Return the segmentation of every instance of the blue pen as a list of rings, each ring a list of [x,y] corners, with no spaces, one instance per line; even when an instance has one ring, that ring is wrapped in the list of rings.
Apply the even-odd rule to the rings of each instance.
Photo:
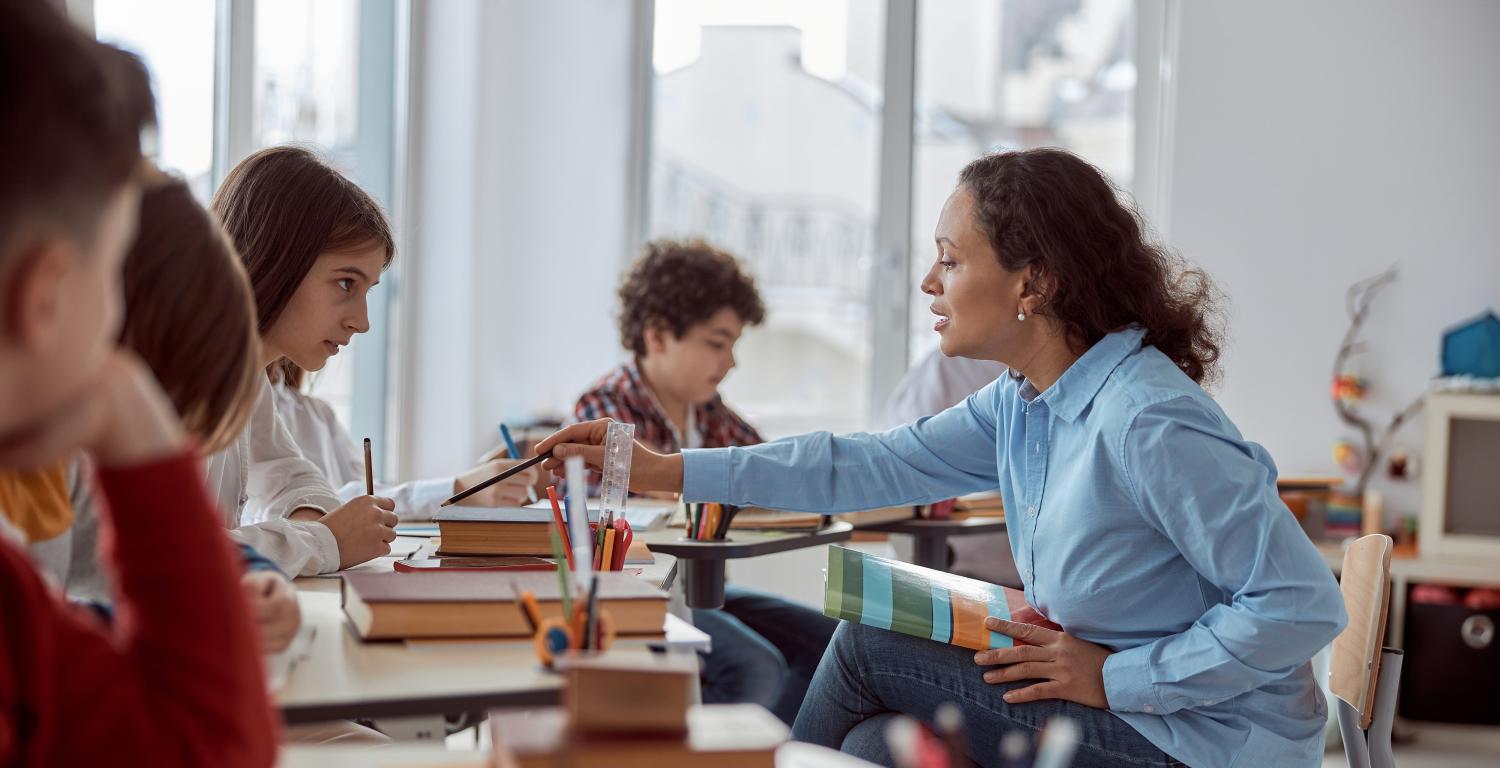
[[[517,445],[514,441],[508,426],[501,422],[498,427],[502,439],[510,458],[515,459],[521,458]]]
[[[517,445],[514,441],[506,423],[500,423],[498,428],[507,452],[512,459],[520,459],[522,457]],[[528,497],[531,503],[538,503],[538,498],[533,487],[528,487],[527,491]]]

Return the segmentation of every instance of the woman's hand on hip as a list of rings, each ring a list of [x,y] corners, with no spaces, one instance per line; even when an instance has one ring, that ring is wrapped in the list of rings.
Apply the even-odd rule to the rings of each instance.
[[[1013,647],[976,652],[975,663],[984,666],[1000,666],[984,672],[984,680],[991,684],[1009,683],[1026,680],[1038,680],[1034,684],[1009,690],[1004,696],[1006,703],[1017,704],[1048,699],[1062,699],[1101,709],[1108,709],[1102,670],[1106,660],[1112,653],[1108,648],[1085,641],[1061,631],[1035,625],[987,617],[984,623],[987,629],[1006,635],[1021,642]]]

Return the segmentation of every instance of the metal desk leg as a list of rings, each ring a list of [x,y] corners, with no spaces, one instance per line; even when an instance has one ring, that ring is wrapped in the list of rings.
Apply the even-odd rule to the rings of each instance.
[[[912,534],[913,544],[913,562],[917,565],[938,570],[946,570],[948,566],[948,556],[949,552],[946,533],[935,533]]]
[[[685,600],[688,607],[702,609],[717,609],[723,607],[725,598],[726,561],[721,559],[681,559],[677,562],[681,565]]]

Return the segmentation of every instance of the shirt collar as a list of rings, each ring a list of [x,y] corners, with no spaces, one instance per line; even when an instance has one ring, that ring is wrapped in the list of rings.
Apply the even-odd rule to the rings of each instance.
[[[1143,329],[1133,326],[1106,335],[1068,368],[1063,374],[1041,397],[1052,411],[1066,421],[1073,422],[1092,401],[1115,368],[1129,355],[1140,348],[1145,333]]]
[[[679,451],[688,446],[688,436],[679,433],[676,427],[667,416],[666,411],[651,389],[645,383],[640,373],[638,363],[634,360],[625,364],[624,368],[632,389],[641,395],[644,400],[660,423],[662,429],[671,435],[676,441]],[[696,428],[693,411],[697,409],[690,406],[688,419],[690,428]]]

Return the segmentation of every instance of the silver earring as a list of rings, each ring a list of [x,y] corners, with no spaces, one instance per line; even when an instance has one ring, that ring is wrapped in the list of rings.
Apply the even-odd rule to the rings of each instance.
[[[1017,321],[1024,321],[1026,318],[1024,311],[1019,311],[1017,315]]]

